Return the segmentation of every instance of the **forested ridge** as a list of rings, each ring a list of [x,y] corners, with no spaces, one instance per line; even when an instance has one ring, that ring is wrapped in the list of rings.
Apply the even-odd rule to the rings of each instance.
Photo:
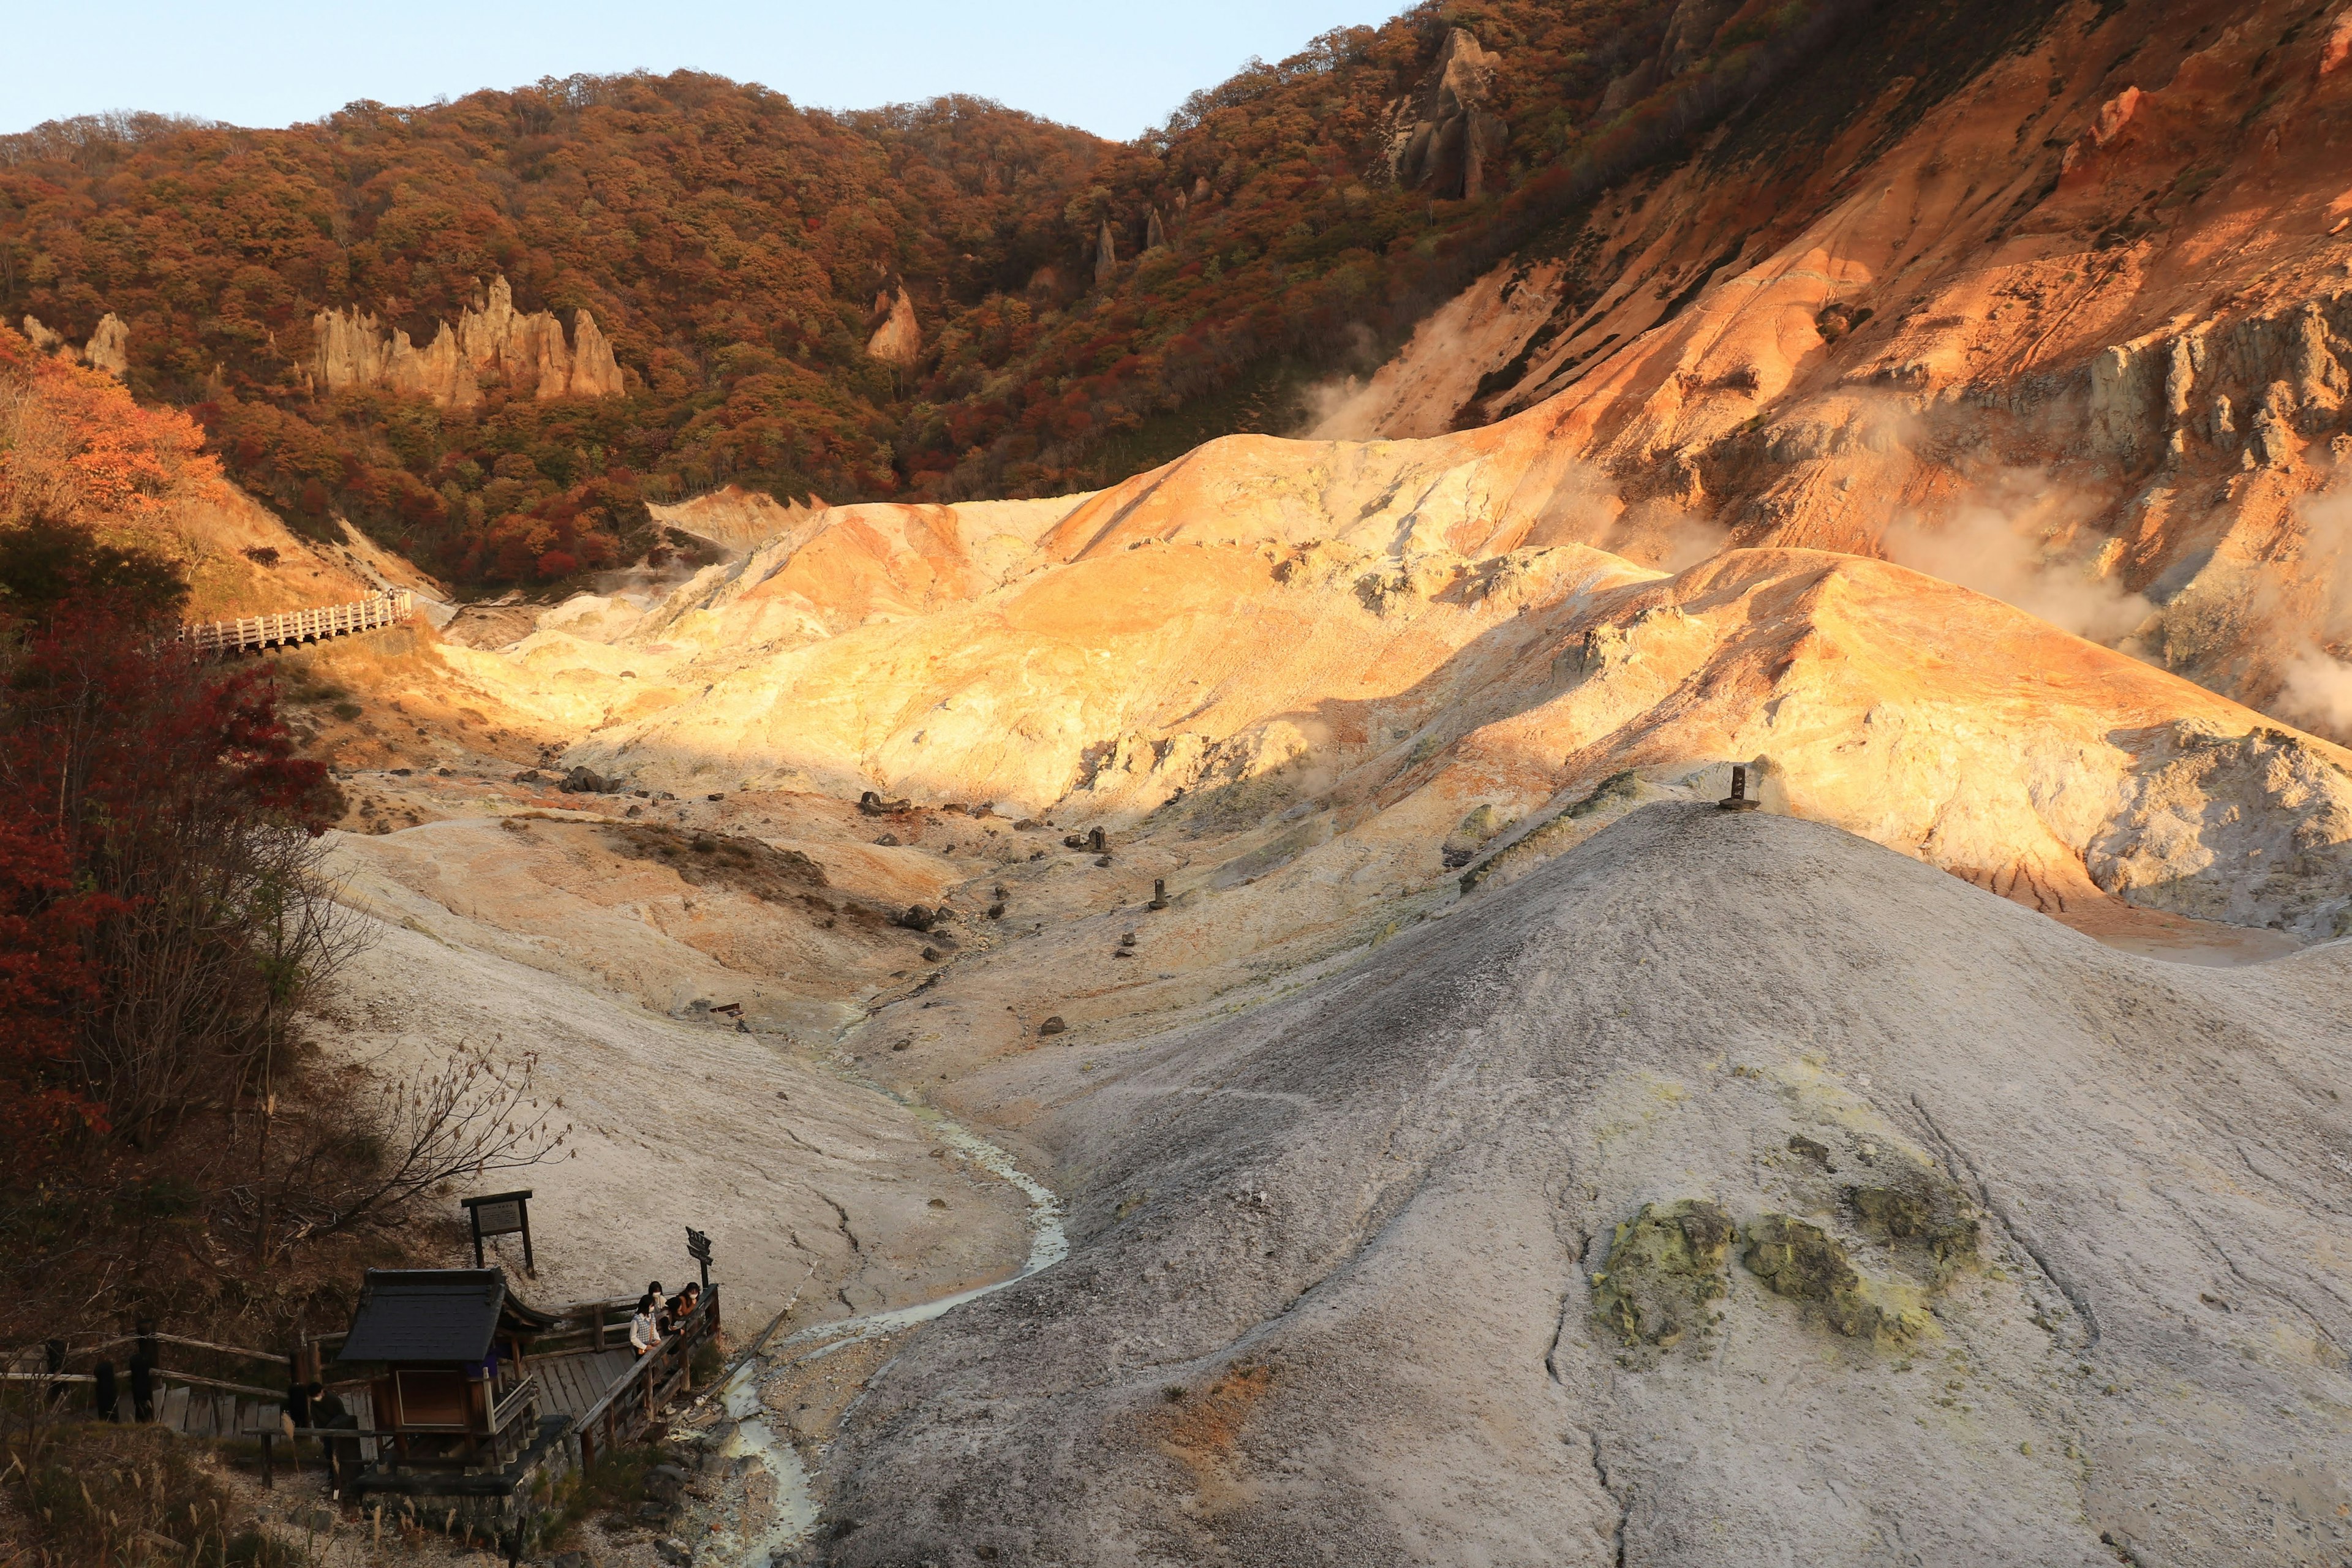
[[[479,584],[558,580],[658,545],[644,507],[729,481],[831,500],[1043,494],[1107,482],[1225,429],[1286,419],[1283,378],[1393,337],[1478,266],[1572,212],[1611,179],[1688,141],[1860,0],[1492,0],[1417,6],[1381,26],[1342,29],[1192,98],[1158,131],[1122,145],[970,98],[844,114],[803,110],[768,89],[688,73],[559,79],[415,110],[358,102],[316,123],[260,132],[131,115],[60,123],[0,141],[0,311],[84,341],[110,311],[129,325],[127,381],[140,397],[187,406],[230,475],[310,531],[340,513],[452,579]],[[540,400],[495,389],[468,409],[372,386],[331,391],[308,374],[318,312],[357,307],[424,344],[502,275],[520,309],[593,313],[621,366],[625,396]],[[1397,162],[1402,125],[1430,108],[1465,35],[1482,64],[1470,150],[1436,175]],[[902,280],[920,324],[920,353],[906,366],[868,356],[866,344]]]

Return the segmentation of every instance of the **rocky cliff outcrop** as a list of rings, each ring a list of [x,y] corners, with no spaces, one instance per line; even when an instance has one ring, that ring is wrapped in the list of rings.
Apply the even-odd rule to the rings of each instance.
[[[609,343],[586,309],[576,311],[573,341],[567,345],[562,322],[551,311],[517,311],[509,285],[501,275],[462,312],[456,328],[443,321],[430,343],[419,350],[404,330],[386,330],[377,317],[354,306],[315,315],[310,372],[316,385],[328,391],[375,387],[431,398],[443,406],[468,407],[480,400],[484,386],[497,385],[545,401],[567,396],[614,398],[625,391]]]
[[[120,317],[110,311],[100,318],[86,345],[78,351],[66,338],[29,314],[22,318],[22,331],[34,348],[42,353],[59,354],[121,378],[128,371],[129,327]]]
[[[1568,232],[1502,265],[1438,313],[1326,433],[1373,437],[1460,432],[1460,452],[1525,451],[1538,472],[1576,464],[1626,520],[1664,519],[1743,544],[1800,545],[1893,555],[1981,587],[2294,721],[2352,737],[2352,499],[2342,478],[2352,446],[2352,213],[2336,127],[2352,100],[2352,74],[2333,64],[2336,33],[2283,4],[2115,6],[2035,32],[2030,46],[1991,47],[1958,14],[1920,10],[1879,44],[1912,69],[1830,129],[1798,131],[1791,105],[1762,100],[1724,123],[1706,155],[1627,179]],[[1727,5],[1681,0],[1658,47],[1620,75],[1600,118],[1726,47]],[[1521,416],[1537,426],[1490,444],[1468,432]]]
[[[902,282],[877,295],[874,313],[880,318],[872,331],[864,352],[871,358],[905,368],[914,366],[921,353],[921,341],[919,326],[913,302]]]
[[[1503,147],[1508,136],[1507,124],[1485,108],[1492,89],[1496,60],[1467,30],[1452,29],[1425,83],[1417,93],[1394,101],[1388,111],[1385,142],[1386,172],[1402,186],[1425,187],[1438,199],[1474,198],[1484,193],[1484,162]]]
[[[83,361],[93,368],[103,370],[120,378],[128,372],[129,328],[121,318],[110,311],[101,318],[82,352]]]
[[[1096,248],[1094,277],[1097,285],[1106,283],[1115,275],[1118,264],[1116,237],[1107,217],[1100,225]]]

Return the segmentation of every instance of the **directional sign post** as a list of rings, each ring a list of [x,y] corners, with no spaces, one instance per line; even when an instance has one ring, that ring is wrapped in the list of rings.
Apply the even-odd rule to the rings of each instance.
[[[701,1284],[707,1292],[711,1277],[709,1273],[712,1257],[711,1243],[709,1236],[691,1227],[687,1227],[688,1247],[690,1256],[699,1266]]]
[[[484,1238],[509,1234],[520,1234],[525,1250],[524,1272],[535,1279],[535,1267],[527,1206],[532,1192],[525,1190],[461,1199],[461,1204],[468,1212],[478,1268],[484,1266]]]

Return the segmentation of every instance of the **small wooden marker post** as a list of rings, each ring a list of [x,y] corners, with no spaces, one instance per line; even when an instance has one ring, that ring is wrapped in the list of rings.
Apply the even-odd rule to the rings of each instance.
[[[461,1206],[467,1208],[478,1268],[485,1266],[483,1242],[486,1237],[519,1233],[524,1241],[526,1275],[535,1279],[535,1267],[527,1205],[532,1191],[524,1190],[461,1199]]]
[[[698,1265],[702,1287],[707,1291],[709,1286],[709,1270],[712,1256],[711,1243],[709,1236],[689,1226],[687,1230],[688,1254]]]
[[[1746,793],[1747,771],[1745,765],[1733,765],[1729,795],[1718,802],[1718,808],[1725,811],[1739,812],[1759,810],[1761,804],[1759,800],[1748,798]]]
[[[1148,909],[1158,910],[1169,907],[1169,900],[1166,894],[1164,879],[1155,879],[1153,897],[1147,905]]]

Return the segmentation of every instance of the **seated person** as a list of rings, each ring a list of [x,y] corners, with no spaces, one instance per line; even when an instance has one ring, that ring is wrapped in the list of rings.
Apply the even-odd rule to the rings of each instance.
[[[662,1301],[656,1294],[647,1293],[640,1300],[631,1321],[629,1338],[634,1352],[641,1357],[657,1347],[665,1336],[656,1316]]]

